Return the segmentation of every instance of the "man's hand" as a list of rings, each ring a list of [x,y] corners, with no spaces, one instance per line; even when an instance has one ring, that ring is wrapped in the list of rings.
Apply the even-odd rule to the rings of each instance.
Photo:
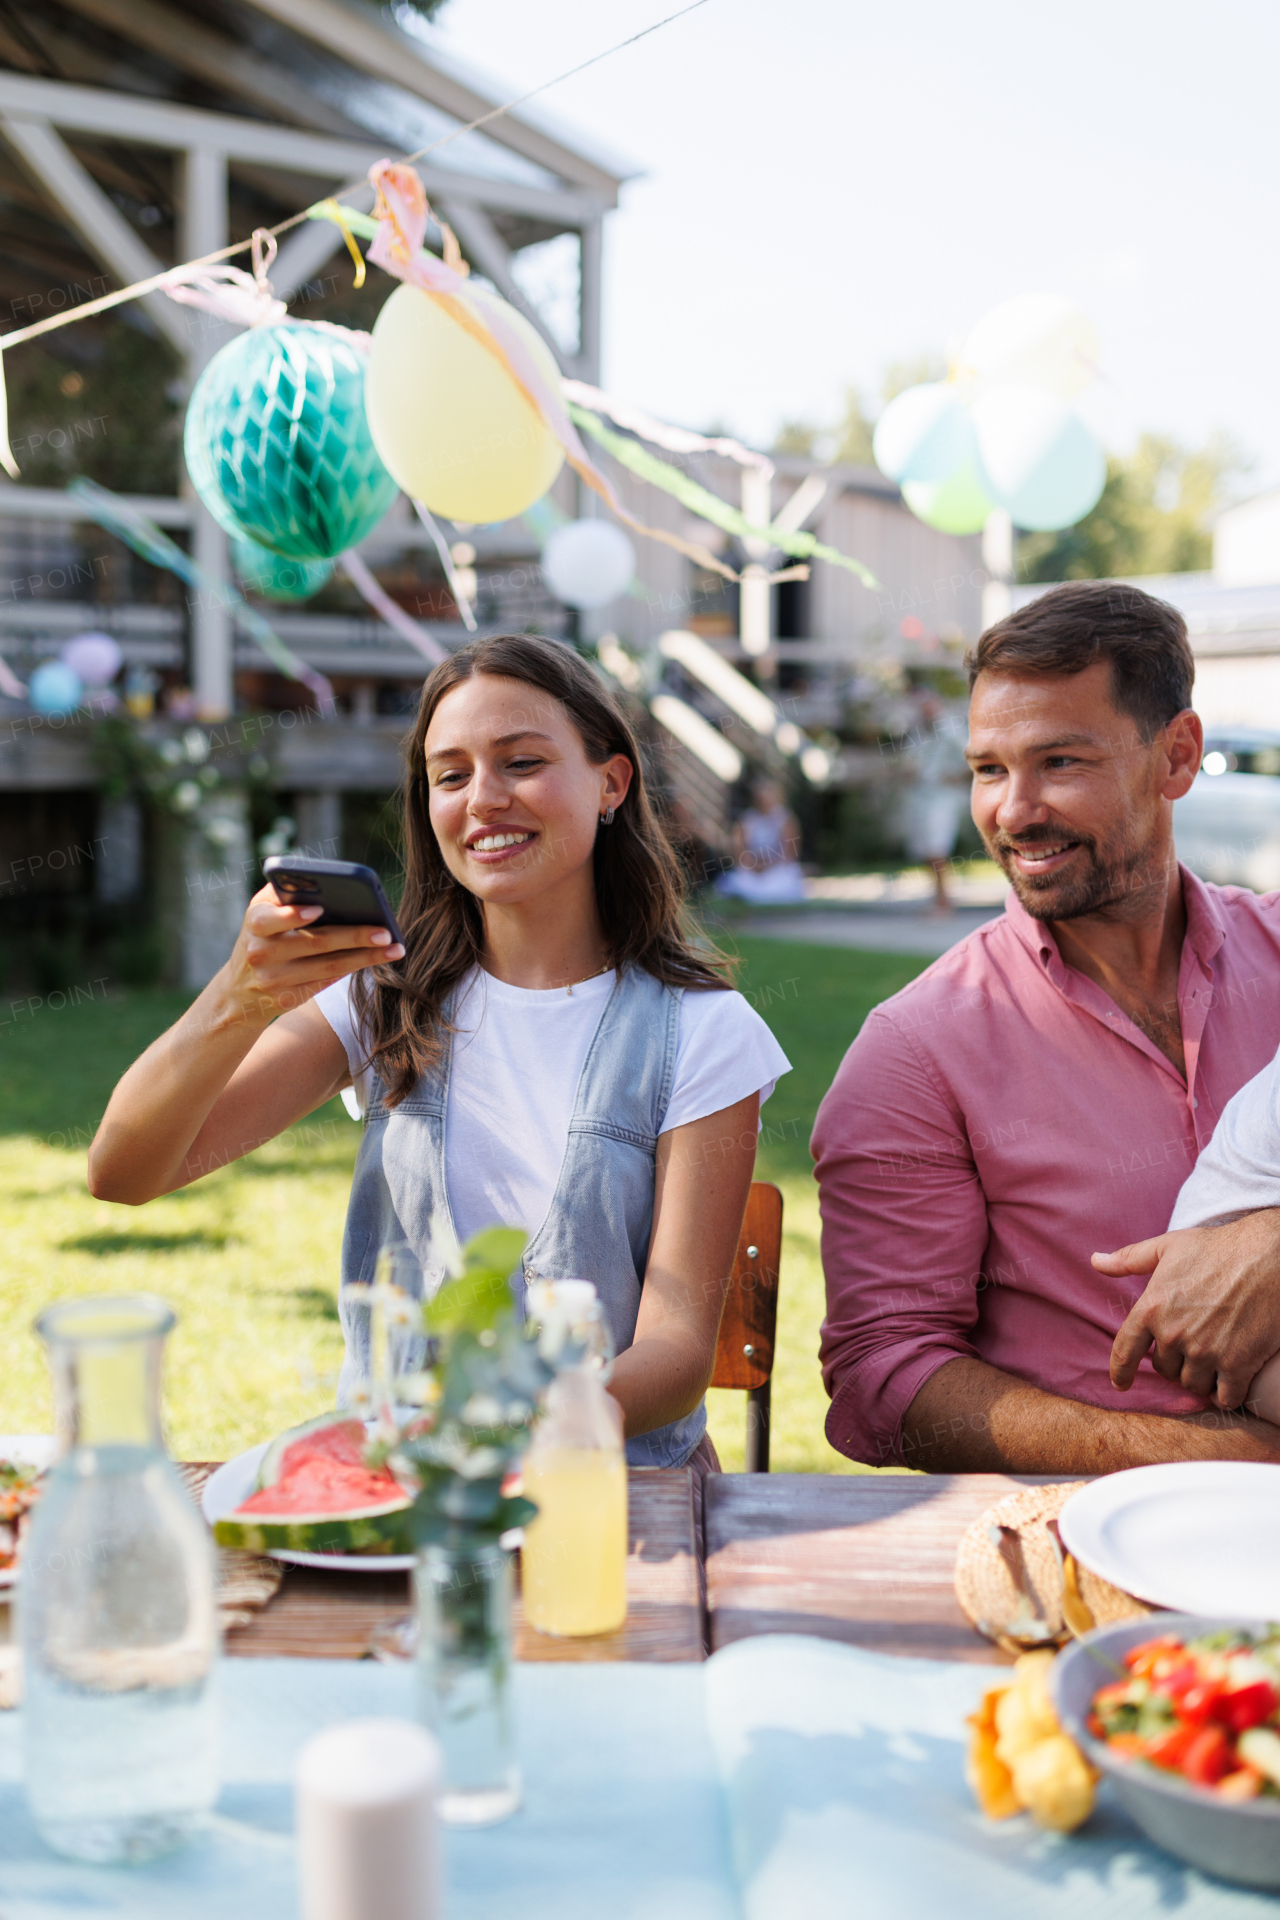
[[[1096,1270],[1114,1276],[1150,1273],[1150,1280],[1114,1339],[1110,1367],[1111,1381],[1121,1391],[1131,1387],[1142,1359],[1153,1346],[1152,1366],[1165,1378],[1228,1409],[1242,1405],[1255,1374],[1280,1347],[1280,1209],[1266,1209],[1221,1226],[1166,1233],[1109,1254],[1095,1253],[1091,1261]]]

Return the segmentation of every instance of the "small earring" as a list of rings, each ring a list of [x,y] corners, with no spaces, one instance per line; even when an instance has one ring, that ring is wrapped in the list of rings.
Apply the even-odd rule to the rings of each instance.
[[[614,806],[610,805],[605,813],[600,816],[600,824],[607,827],[612,824],[615,814],[615,810]]]

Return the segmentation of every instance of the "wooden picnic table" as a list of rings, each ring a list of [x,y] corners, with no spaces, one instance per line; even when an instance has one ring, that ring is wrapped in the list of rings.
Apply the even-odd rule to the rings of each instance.
[[[696,1481],[689,1469],[630,1471],[629,1482],[628,1620],[617,1633],[581,1639],[554,1639],[528,1628],[516,1597],[515,1656],[524,1661],[697,1661],[738,1639],[769,1632],[803,1632],[895,1654],[998,1663],[1009,1657],[978,1635],[961,1610],[952,1585],[956,1554],[964,1528],[990,1506],[1019,1486],[1046,1483],[1044,1477],[979,1474],[945,1476],[889,1475],[720,1474],[705,1477],[702,1513],[695,1512]],[[288,1566],[277,1595],[246,1623],[227,1632],[226,1649],[231,1656],[367,1657],[375,1636],[411,1612],[409,1574],[346,1573]],[[186,1470],[194,1491],[211,1468]]]
[[[628,1618],[615,1633],[580,1639],[555,1639],[527,1627],[517,1598],[515,1613],[515,1656],[522,1661],[698,1661],[704,1657],[704,1614],[693,1472],[684,1468],[629,1472]],[[297,1656],[356,1659],[368,1656],[374,1636],[411,1612],[409,1573],[352,1573],[286,1566],[280,1590],[248,1623],[231,1628],[226,1637],[226,1653],[240,1657]],[[185,1471],[188,1484],[196,1495],[214,1463],[191,1464]]]
[[[993,1474],[844,1476],[772,1474],[708,1476],[705,1485],[706,1585],[710,1651],[755,1634],[787,1631],[832,1638],[886,1653],[982,1662],[1005,1662],[1010,1658],[980,1636],[962,1613],[952,1584],[957,1550],[963,1530],[992,1504],[1020,1486],[1055,1483],[1063,1478]]]

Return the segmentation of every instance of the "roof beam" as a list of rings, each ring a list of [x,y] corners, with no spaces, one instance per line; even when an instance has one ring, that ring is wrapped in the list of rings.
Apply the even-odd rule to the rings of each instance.
[[[0,485],[0,520],[11,518],[37,518],[70,522],[91,521],[94,517],[92,509],[85,501],[63,490],[5,483]],[[189,527],[194,519],[195,502],[187,499],[159,496],[121,495],[122,502],[162,527]]]
[[[0,115],[0,133],[92,255],[125,286],[163,272],[164,268],[46,120],[23,120]],[[143,296],[143,303],[156,324],[184,358],[190,345],[185,319],[163,293],[156,292]]]
[[[152,145],[172,150],[201,145],[223,152],[229,160],[278,166],[310,178],[362,180],[371,165],[386,157],[386,148],[133,95],[0,71],[0,114],[45,120],[62,129],[91,133],[137,145]],[[459,193],[484,206],[578,225],[602,212],[612,202],[604,195],[565,188],[545,188],[419,164],[415,167],[429,195]]]
[[[180,12],[150,0],[63,0],[72,10],[139,46],[162,56],[179,70],[312,131],[320,130],[351,137],[354,127],[348,119],[295,80],[288,72],[204,25],[185,8]]]
[[[406,34],[389,32],[379,21],[334,0],[249,0],[256,9],[373,76],[416,94],[466,125],[502,104],[433,65]],[[609,205],[616,204],[618,179],[604,168],[518,117],[510,113],[488,124],[485,134],[566,180],[606,197]]]

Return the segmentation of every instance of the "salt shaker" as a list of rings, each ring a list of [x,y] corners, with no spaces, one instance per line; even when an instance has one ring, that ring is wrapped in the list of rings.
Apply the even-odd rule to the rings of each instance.
[[[297,1773],[297,1832],[303,1920],[442,1920],[441,1860],[436,1808],[443,1774],[438,1741],[415,1723],[388,1718],[371,1718],[334,1725],[312,1738],[301,1753]]]

